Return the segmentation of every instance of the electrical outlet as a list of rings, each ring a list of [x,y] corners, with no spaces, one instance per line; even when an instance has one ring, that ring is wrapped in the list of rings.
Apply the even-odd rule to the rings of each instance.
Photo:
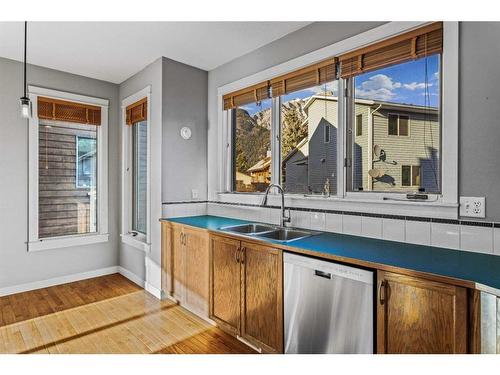
[[[476,217],[485,218],[485,197],[460,197],[460,216],[467,217]]]
[[[198,190],[196,189],[192,189],[192,199],[198,199]]]

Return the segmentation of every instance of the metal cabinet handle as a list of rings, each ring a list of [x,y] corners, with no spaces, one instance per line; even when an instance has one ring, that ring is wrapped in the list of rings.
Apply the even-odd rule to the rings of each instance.
[[[235,252],[234,256],[236,264],[237,263],[239,263],[239,257],[240,247],[238,247]]]
[[[379,285],[379,301],[381,305],[385,303],[386,299],[385,293],[386,285],[386,281],[382,279]]]

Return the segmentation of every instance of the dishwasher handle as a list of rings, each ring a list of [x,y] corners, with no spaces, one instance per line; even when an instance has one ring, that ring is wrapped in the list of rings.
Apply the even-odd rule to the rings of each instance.
[[[327,279],[331,279],[332,277],[331,273],[323,272],[325,271],[315,270],[314,272],[315,276],[322,277]]]

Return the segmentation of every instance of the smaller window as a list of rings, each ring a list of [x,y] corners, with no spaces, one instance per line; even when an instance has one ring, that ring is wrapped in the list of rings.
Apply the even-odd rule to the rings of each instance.
[[[408,136],[409,134],[409,116],[405,115],[399,115],[399,136]]]
[[[330,143],[330,126],[327,124],[325,124],[324,129],[324,143]]]
[[[362,114],[358,114],[356,117],[356,136],[362,136],[362,124],[363,116]]]
[[[409,115],[388,114],[388,135],[401,136],[409,136]]]
[[[402,168],[402,186],[420,186],[421,177],[420,174],[420,166],[415,166],[403,165]]]

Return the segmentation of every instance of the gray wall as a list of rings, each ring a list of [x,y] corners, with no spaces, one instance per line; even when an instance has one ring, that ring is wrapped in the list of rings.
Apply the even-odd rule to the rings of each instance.
[[[197,189],[201,200],[206,200],[207,184],[207,167],[206,163],[207,147],[207,72],[163,57],[157,60],[120,85],[120,101],[142,89],[148,85],[152,85],[151,102],[151,135],[152,140],[151,151],[151,164],[152,176],[151,199],[152,208],[151,217],[151,252],[146,255],[141,251],[124,244],[120,246],[119,264],[136,275],[141,279],[153,283],[160,280],[158,271],[161,264],[161,235],[159,219],[161,215],[161,201],[191,200],[191,189]],[[190,140],[183,140],[180,136],[180,129],[184,126],[189,126],[193,132]],[[161,147],[156,147],[158,138],[162,140]],[[146,262],[151,268],[146,275]]]
[[[459,136],[459,193],[463,196],[486,196],[486,215],[489,220],[500,221],[500,70],[499,66],[500,58],[500,22],[461,22],[460,27],[460,93]]]
[[[198,190],[199,200],[206,200],[207,194],[207,94],[208,76],[207,72],[163,57],[163,106],[162,167],[162,202],[168,201],[191,200],[191,189]],[[192,137],[188,140],[184,140],[180,135],[180,129],[185,126],[191,127]]]
[[[25,242],[27,238],[27,172],[28,160],[27,123],[20,118],[18,98],[22,95],[22,63],[0,58],[0,97],[2,122],[0,128],[0,288],[109,267],[118,264],[118,249],[119,197],[114,193],[118,190],[119,170],[119,142],[116,137],[118,122],[118,85],[36,66],[28,66],[28,84],[91,96],[109,99],[109,224],[110,240],[106,243],[28,253]]]
[[[217,157],[218,153],[217,116],[217,88],[229,83],[305,54],[381,25],[384,22],[317,22],[309,25],[273,42],[217,68],[209,72],[208,78],[208,179],[209,199],[215,199],[219,180],[217,167],[218,161]]]
[[[460,22],[460,64],[459,135],[460,139],[459,160],[459,194],[463,196],[486,196],[486,220],[500,221],[500,201],[499,197],[500,175],[500,104],[500,72],[498,65],[500,58],[500,45],[498,41],[500,34],[500,22]],[[218,186],[217,155],[217,88],[231,82],[346,38],[380,25],[380,23],[323,22],[312,24],[261,48],[209,72],[208,101],[209,128],[208,133],[208,182],[210,199],[215,199]]]

